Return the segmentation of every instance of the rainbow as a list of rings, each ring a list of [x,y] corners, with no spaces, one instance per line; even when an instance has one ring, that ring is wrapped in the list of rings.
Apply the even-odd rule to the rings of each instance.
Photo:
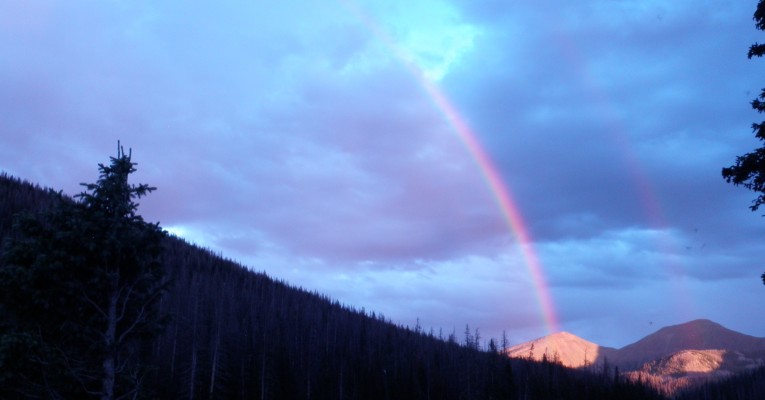
[[[613,103],[606,92],[588,69],[585,61],[571,38],[556,29],[555,34],[556,42],[560,44],[560,48],[564,55],[589,94],[591,100],[600,107],[602,120],[607,124],[614,146],[622,156],[627,169],[628,175],[632,182],[650,228],[661,231],[666,229],[669,224],[655,190],[635,149],[635,145],[631,143],[628,131],[612,107]],[[687,275],[685,268],[676,258],[670,255],[679,254],[677,246],[668,241],[659,239],[657,243],[657,249],[662,254],[670,256],[665,259],[664,264],[666,269],[674,278],[668,283],[673,286],[672,292],[675,311],[681,319],[695,318],[699,315],[692,301],[693,297],[688,287],[682,280],[677,278]]]
[[[446,121],[457,135],[471,157],[475,161],[496,201],[504,219],[518,243],[533,283],[542,316],[548,333],[561,331],[553,300],[539,257],[534,249],[529,231],[513,198],[510,189],[504,182],[500,172],[495,166],[491,158],[480,142],[476,134],[439,86],[426,76],[423,70],[397,42],[359,6],[348,0],[340,0],[342,4],[356,16],[406,67],[432,100],[437,110],[442,113]]]

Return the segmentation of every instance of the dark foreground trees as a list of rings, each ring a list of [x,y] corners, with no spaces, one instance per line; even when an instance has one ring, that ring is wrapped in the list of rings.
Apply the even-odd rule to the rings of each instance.
[[[162,264],[173,285],[162,293],[158,305],[151,296],[141,295],[144,300],[172,317],[160,336],[152,336],[157,319],[147,326],[142,337],[120,344],[116,365],[126,362],[123,374],[116,374],[114,398],[131,394],[131,388],[142,387],[143,398],[175,399],[320,400],[354,399],[375,400],[404,399],[476,400],[480,399],[575,400],[662,400],[661,396],[644,384],[615,378],[612,374],[568,369],[554,363],[508,358],[496,350],[483,352],[475,334],[468,333],[463,344],[458,344],[454,333],[446,335],[395,325],[379,314],[353,309],[319,294],[290,286],[174,237],[164,236]],[[46,252],[46,258],[27,250],[28,260],[2,266],[0,313],[0,398],[88,398],[87,392],[103,397],[104,360],[108,360],[107,347],[103,345],[108,320],[102,314],[108,302],[93,304],[76,296],[87,291],[53,262],[72,264],[75,272],[90,276],[82,265],[90,265],[84,251]],[[87,208],[73,204],[58,206],[40,189],[0,173],[0,236],[13,250],[31,244],[40,249],[54,248],[63,241],[74,248],[100,249],[107,235],[56,221],[67,221],[59,207],[78,215]],[[33,228],[7,232],[8,217],[2,213],[23,211],[40,214],[40,218],[23,220]],[[61,235],[55,240],[34,234],[43,230]],[[157,367],[149,373],[141,364],[147,360]],[[90,293],[89,298],[109,299],[105,293]],[[26,302],[17,302],[4,293],[5,289]],[[157,293],[160,287],[149,285],[144,293]],[[124,325],[116,324],[116,331],[125,332]],[[15,283],[6,283],[5,277],[13,277]],[[148,256],[138,261],[156,260]],[[133,305],[125,310],[140,310]]]
[[[750,207],[754,212],[765,203],[765,144],[753,151],[742,156],[738,156],[734,165],[722,169],[722,175],[727,182],[736,185],[741,185],[759,194]],[[753,19],[758,30],[765,30],[765,0],[759,0]],[[763,89],[758,97],[751,102],[751,107],[761,113],[765,111],[765,89]],[[765,44],[754,43],[747,53],[750,60],[753,56],[762,57],[765,53]],[[756,138],[765,142],[765,121],[758,123],[753,123],[752,127]]]
[[[749,153],[737,157],[734,165],[722,169],[722,175],[727,182],[736,185],[741,185],[759,194],[750,207],[752,211],[756,211],[761,205],[765,204],[765,143],[762,146]],[[765,0],[759,0],[753,16],[756,28],[760,30],[765,30]],[[751,101],[751,107],[761,113],[765,112],[765,87],[758,97]],[[750,60],[753,56],[762,57],[765,53],[765,44],[756,43],[751,45],[747,55]],[[758,123],[753,123],[752,128],[758,140],[765,142],[765,121]],[[765,272],[760,277],[765,285]]]
[[[761,400],[765,393],[765,365],[758,368],[734,375],[719,381],[710,381],[698,387],[689,389],[675,396],[675,400],[696,400],[700,399],[707,400]]]
[[[150,349],[150,341],[161,332],[163,321],[157,306],[165,287],[164,272],[160,261],[163,234],[158,225],[145,222],[137,213],[136,200],[155,189],[145,185],[130,185],[127,178],[136,168],[129,155],[119,145],[117,157],[112,157],[110,165],[99,164],[100,176],[96,183],[84,184],[86,190],[73,201],[58,193],[55,203],[48,211],[19,218],[0,255],[0,398],[90,398],[113,399],[139,397],[151,369],[144,361]]]

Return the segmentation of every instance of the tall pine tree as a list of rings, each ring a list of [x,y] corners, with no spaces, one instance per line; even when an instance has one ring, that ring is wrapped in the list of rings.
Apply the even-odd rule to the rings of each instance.
[[[737,157],[734,165],[722,169],[723,178],[729,183],[743,186],[759,194],[750,207],[751,211],[757,211],[759,207],[765,203],[765,143],[751,152]],[[759,0],[753,16],[757,30],[765,31],[765,0]],[[752,108],[760,113],[765,113],[765,89],[761,90],[760,96],[751,101]],[[765,56],[765,44],[753,43],[748,52],[748,58]],[[765,121],[752,123],[752,128],[758,140],[765,142]],[[760,277],[765,285],[765,272]]]
[[[722,169],[723,178],[729,183],[742,186],[758,193],[758,197],[753,202],[749,209],[756,211],[761,205],[765,204],[765,144],[751,152],[737,157],[734,165]],[[753,17],[756,29],[765,31],[765,0],[759,0]],[[761,113],[765,112],[765,89],[761,90],[760,96],[751,101],[751,107]],[[755,43],[749,47],[748,58],[765,56],[765,44]],[[758,140],[765,142],[765,121],[752,123],[752,128]],[[763,281],[765,284],[765,274],[763,274]]]
[[[117,157],[111,157],[110,165],[99,164],[100,176],[97,182],[83,185],[86,189],[72,200],[59,194],[57,206],[42,215],[19,217],[13,234],[0,255],[0,398],[99,398],[104,399],[137,398],[144,391],[150,368],[144,361],[150,340],[162,331],[164,317],[159,313],[158,302],[166,286],[161,259],[163,234],[158,224],[146,223],[138,213],[136,200],[156,189],[144,184],[132,185],[127,181],[136,166],[118,143]]]

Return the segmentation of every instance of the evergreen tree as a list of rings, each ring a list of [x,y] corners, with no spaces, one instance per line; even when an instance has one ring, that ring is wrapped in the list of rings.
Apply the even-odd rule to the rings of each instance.
[[[752,202],[750,209],[755,212],[761,205],[765,204],[765,144],[751,152],[737,157],[734,165],[722,169],[722,175],[726,181],[737,186],[741,185],[748,189],[759,193],[758,197]],[[753,16],[757,30],[765,30],[765,0],[759,0]],[[765,89],[761,90],[760,96],[751,101],[751,107],[761,113],[765,112]],[[765,53],[765,44],[754,43],[747,52],[750,60],[753,56],[762,57]],[[752,128],[758,140],[765,142],[765,121],[758,123],[753,123]],[[760,277],[765,285],[765,272]]]
[[[117,158],[112,157],[110,165],[99,164],[100,176],[97,182],[83,185],[86,189],[73,200],[58,194],[57,204],[50,211],[37,215],[24,215],[17,220],[14,231],[0,255],[0,398],[74,398],[97,397],[102,399],[137,398],[144,391],[150,368],[145,362],[150,340],[161,332],[165,318],[158,311],[158,302],[166,286],[161,259],[163,234],[158,225],[145,222],[137,213],[137,200],[155,189],[144,184],[132,185],[127,182],[136,165],[118,144]]]
[[[765,204],[765,145],[747,154],[737,157],[734,165],[722,169],[722,175],[727,182],[736,185],[741,185],[759,194],[750,207],[755,212],[761,205]],[[759,0],[753,16],[756,28],[760,30],[765,30],[765,0]],[[756,43],[751,45],[748,54],[748,58],[761,57],[765,54],[765,44]],[[758,97],[751,102],[751,107],[761,113],[765,111],[765,89],[763,89]],[[765,142],[765,121],[760,123],[753,123],[752,128],[757,139]],[[762,279],[765,281],[765,274]]]

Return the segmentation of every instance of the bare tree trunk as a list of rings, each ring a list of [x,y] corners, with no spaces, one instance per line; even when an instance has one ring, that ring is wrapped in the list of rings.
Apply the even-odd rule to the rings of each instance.
[[[192,400],[194,399],[195,391],[196,369],[197,363],[197,358],[196,343],[192,347],[192,356],[190,373],[189,388],[189,399]]]
[[[261,362],[261,391],[260,398],[261,400],[265,400],[265,396],[266,390],[265,388],[266,384],[266,361],[265,348],[263,351]]]
[[[171,366],[170,375],[170,381],[173,382],[175,377],[174,375],[176,364],[176,355],[178,339],[178,328],[180,324],[177,322],[175,322],[175,326],[173,338],[173,343],[171,357],[170,368]]]
[[[102,393],[101,400],[110,400],[114,399],[114,390],[116,377],[115,342],[116,340],[117,312],[118,291],[113,291],[109,298],[109,303],[107,311],[107,327],[104,338],[107,351],[103,363]]]
[[[218,359],[220,339],[220,334],[218,330],[218,332],[213,350],[212,364],[209,392],[209,397],[210,399],[214,398],[214,394],[217,368],[218,364]]]

